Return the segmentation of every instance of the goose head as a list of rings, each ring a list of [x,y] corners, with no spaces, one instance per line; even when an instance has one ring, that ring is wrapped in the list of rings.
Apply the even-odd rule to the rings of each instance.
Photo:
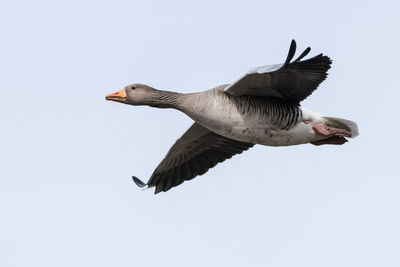
[[[157,98],[158,94],[157,95],[158,90],[146,85],[142,84],[130,84],[125,87],[119,91],[112,94],[106,95],[106,100],[118,102],[126,104],[135,105],[148,105],[152,103]]]

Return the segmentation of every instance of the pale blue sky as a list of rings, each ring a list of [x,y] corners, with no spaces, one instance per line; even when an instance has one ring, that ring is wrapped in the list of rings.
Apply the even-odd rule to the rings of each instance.
[[[207,1],[171,1],[3,1],[0,5],[0,83],[2,95],[0,114],[2,125],[0,163],[0,266],[325,266],[400,266],[400,199],[398,125],[399,91],[400,5],[395,1],[332,1],[328,4],[321,1]],[[284,61],[292,37],[297,40],[299,51],[311,45],[311,56],[323,52],[334,60],[328,79],[302,105],[321,114],[351,119],[359,123],[361,136],[343,146],[315,146],[307,145],[278,148],[258,146],[216,167],[204,175],[162,194],[154,195],[153,190],[141,191],[132,183],[131,174],[146,180],[174,142],[191,125],[191,120],[177,111],[128,106],[104,101],[104,96],[134,82],[146,83],[157,88],[182,92],[196,92],[234,81],[250,68]]]

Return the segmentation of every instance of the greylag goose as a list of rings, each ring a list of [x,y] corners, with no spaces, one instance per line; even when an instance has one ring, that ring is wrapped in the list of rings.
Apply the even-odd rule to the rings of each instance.
[[[300,107],[300,102],[311,94],[327,76],[327,72],[331,64],[331,59],[321,54],[308,59],[302,60],[310,51],[309,47],[292,62],[296,49],[296,44],[293,39],[286,59],[283,64],[269,65],[252,69],[235,82],[229,85],[222,85],[207,91],[185,94],[159,90],[143,84],[132,84],[115,93],[106,96],[105,99],[131,105],[146,105],[159,108],[172,108],[181,111],[193,119],[194,123],[171,148],[146,183],[133,176],[134,182],[141,187],[155,187],[155,193],[164,192],[182,183],[206,172],[217,164],[258,144],[269,146],[286,146],[310,143],[314,145],[334,144],[341,145],[347,142],[347,138],[355,138],[358,134],[358,129],[356,123],[340,118],[326,117]]]

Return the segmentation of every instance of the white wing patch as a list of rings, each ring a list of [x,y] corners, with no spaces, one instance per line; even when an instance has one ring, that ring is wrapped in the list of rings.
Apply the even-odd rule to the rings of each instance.
[[[263,74],[269,72],[275,71],[279,69],[284,65],[282,64],[275,64],[271,65],[267,65],[254,68],[250,70],[249,70],[247,74]]]

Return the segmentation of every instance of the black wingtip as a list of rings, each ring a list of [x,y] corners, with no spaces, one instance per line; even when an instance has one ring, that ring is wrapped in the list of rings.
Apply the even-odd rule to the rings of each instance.
[[[157,194],[163,191],[162,186],[156,186],[156,188],[154,194]]]
[[[298,62],[299,61],[307,55],[311,50],[310,46],[309,48],[308,46],[299,57],[295,60],[294,61],[294,62]]]
[[[147,184],[143,182],[138,178],[134,176],[132,176],[132,178],[136,185],[141,188],[145,187]]]
[[[285,62],[284,65],[288,65],[294,56],[296,51],[296,43],[294,39],[292,39],[288,54]]]

